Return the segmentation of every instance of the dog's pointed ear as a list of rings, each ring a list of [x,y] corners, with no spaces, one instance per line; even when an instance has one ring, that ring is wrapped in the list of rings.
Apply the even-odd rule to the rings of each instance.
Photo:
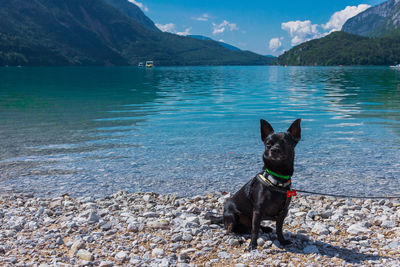
[[[273,128],[272,127],[268,122],[263,119],[260,119],[261,136],[261,140],[264,142],[267,136],[274,132]]]
[[[301,129],[300,125],[301,119],[298,119],[294,121],[289,128],[288,131],[292,136],[295,140],[297,142],[299,142],[301,138]]]

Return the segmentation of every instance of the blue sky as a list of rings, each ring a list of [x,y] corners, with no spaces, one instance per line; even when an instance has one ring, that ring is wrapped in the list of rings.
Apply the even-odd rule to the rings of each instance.
[[[202,35],[231,44],[245,50],[249,50],[261,54],[279,55],[293,46],[310,39],[321,37],[332,31],[339,29],[346,19],[369,7],[383,2],[386,0],[339,0],[327,1],[313,0],[295,1],[283,0],[279,1],[259,0],[240,1],[234,0],[127,0],[138,5],[151,20],[162,30],[184,35],[191,34]]]

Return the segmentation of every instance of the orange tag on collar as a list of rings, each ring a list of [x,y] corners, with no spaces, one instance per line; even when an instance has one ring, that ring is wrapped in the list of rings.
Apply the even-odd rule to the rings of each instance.
[[[297,194],[296,190],[291,190],[293,191],[287,191],[286,194],[287,192],[287,197],[296,196],[297,196]]]

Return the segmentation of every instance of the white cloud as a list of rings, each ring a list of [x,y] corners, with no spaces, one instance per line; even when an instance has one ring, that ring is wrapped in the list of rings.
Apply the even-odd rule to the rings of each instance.
[[[133,4],[137,5],[137,6],[143,10],[143,11],[148,12],[149,10],[144,4],[135,0],[127,0]]]
[[[289,32],[289,34],[292,38],[291,43],[292,46],[299,44],[305,41],[320,37],[323,36],[319,32],[317,28],[320,25],[314,24],[312,24],[310,20],[302,21],[296,20],[298,21],[291,21],[282,23],[281,26],[282,29]]]
[[[177,35],[186,36],[186,35],[190,35],[190,32],[191,28],[186,28],[184,32],[176,32]]]
[[[282,46],[282,42],[280,41],[284,38],[282,37],[279,38],[278,37],[270,39],[269,44],[269,48],[274,52],[275,52]]]
[[[316,38],[320,38],[334,31],[339,31],[345,22],[350,18],[364,11],[370,7],[370,5],[365,4],[361,4],[357,6],[348,6],[344,9],[336,12],[330,17],[329,21],[325,24],[312,24],[311,20],[299,21],[301,20],[285,22],[281,23],[281,28],[289,33],[291,40],[291,45],[294,46],[299,44]]]
[[[344,9],[340,11],[336,12],[331,16],[329,21],[325,24],[320,25],[326,30],[335,31],[340,31],[343,25],[349,18],[353,17],[371,7],[370,5],[366,4],[361,4],[357,6],[348,6]]]
[[[205,13],[206,14],[204,14],[199,17],[193,18],[194,20],[201,21],[208,21],[209,17],[209,15]]]
[[[231,23],[226,20],[225,20],[220,24],[218,24],[212,23],[213,26],[213,30],[212,34],[215,35],[223,33],[226,30],[232,31],[236,30],[240,30],[239,29],[235,23]]]
[[[183,36],[189,35],[190,33],[191,28],[186,28],[184,32],[177,32],[176,27],[177,26],[173,23],[161,24],[156,23],[155,25],[162,31],[164,32],[168,32]]]
[[[166,32],[170,32],[174,33],[176,32],[175,28],[177,26],[173,23],[170,23],[162,25],[163,24],[156,24],[158,23],[155,24],[161,31]]]

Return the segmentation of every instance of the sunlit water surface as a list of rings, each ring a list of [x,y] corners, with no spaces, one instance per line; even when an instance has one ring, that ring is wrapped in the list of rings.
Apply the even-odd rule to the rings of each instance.
[[[400,194],[400,73],[384,67],[266,67],[192,67],[140,69],[134,67],[86,68],[0,68],[0,192],[34,192],[37,196],[58,195],[67,192],[75,196],[104,196],[118,190],[135,191],[150,191],[188,196],[223,191],[233,192],[261,170],[263,145],[260,139],[259,119],[263,118],[270,122],[276,131],[285,131],[295,118],[302,118],[302,139],[296,148],[295,173],[293,177],[294,188],[331,193],[359,195],[379,195]]]

